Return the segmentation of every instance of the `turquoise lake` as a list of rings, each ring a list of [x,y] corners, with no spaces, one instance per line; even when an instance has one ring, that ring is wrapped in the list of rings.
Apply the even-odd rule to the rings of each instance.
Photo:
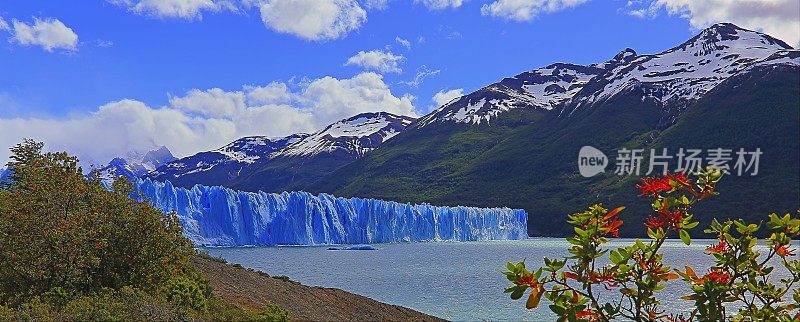
[[[529,269],[543,265],[542,256],[554,258],[565,255],[569,244],[562,239],[536,238],[518,241],[442,242],[385,244],[375,244],[377,251],[327,251],[328,246],[211,248],[204,249],[214,256],[274,275],[283,275],[307,285],[339,288],[384,302],[407,307],[449,320],[468,321],[487,320],[502,321],[548,321],[555,320],[544,299],[541,308],[526,311],[523,300],[513,301],[502,290],[510,284],[502,274],[506,262],[525,260]],[[700,273],[712,265],[712,257],[704,254],[705,247],[714,244],[712,240],[694,241],[690,247],[677,240],[670,240],[664,245],[665,263],[674,267],[692,266]],[[692,303],[678,298],[688,293],[688,288],[679,280],[660,293],[659,298],[668,312],[688,311]],[[619,239],[607,244],[612,247],[630,244],[631,240]],[[779,269],[775,273],[786,273]]]

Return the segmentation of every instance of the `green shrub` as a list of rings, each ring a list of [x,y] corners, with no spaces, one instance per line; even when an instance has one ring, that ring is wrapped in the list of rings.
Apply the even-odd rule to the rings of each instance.
[[[0,305],[0,321],[10,321],[14,320],[16,315],[15,314],[14,310],[6,306],[2,305]]]
[[[208,300],[211,290],[207,282],[202,276],[196,275],[184,275],[172,279],[167,283],[166,290],[166,297],[169,302],[179,307],[205,312],[208,308]]]
[[[103,187],[96,173],[87,180],[76,158],[63,153],[42,153],[43,144],[28,139],[13,148],[9,166],[13,171],[10,181],[0,184],[0,303],[0,321],[288,321],[288,312],[270,303],[260,310],[239,308],[213,297],[210,285],[206,278],[189,267],[188,262],[196,253],[184,235],[175,214],[164,214],[147,203],[131,200],[132,185],[126,179],[115,180],[110,191]]]
[[[174,213],[166,215],[146,202],[137,202],[129,197],[133,186],[124,179],[115,181],[110,192],[103,187],[97,175],[89,179],[84,176],[77,159],[63,152],[42,153],[43,144],[28,139],[11,149],[12,155],[8,165],[13,171],[10,182],[0,185],[0,246],[0,298],[0,302],[16,306],[46,292],[60,288],[59,294],[81,295],[99,291],[106,287],[116,289],[127,285],[146,290],[155,290],[173,276],[185,270],[189,258],[194,252],[188,239],[182,236],[182,230]]]
[[[290,317],[289,312],[272,303],[265,303],[263,308],[259,310],[246,308],[241,308],[228,304],[217,298],[210,299],[209,319],[215,321],[243,321],[266,322],[282,322],[289,321]]]

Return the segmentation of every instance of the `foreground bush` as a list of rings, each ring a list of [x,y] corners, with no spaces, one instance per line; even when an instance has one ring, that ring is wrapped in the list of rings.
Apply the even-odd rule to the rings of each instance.
[[[98,179],[86,180],[76,158],[63,153],[42,153],[42,144],[28,140],[12,148],[10,167],[13,173],[0,191],[0,294],[0,300],[14,304],[59,287],[71,295],[79,295],[107,288],[118,289],[126,285],[151,291],[185,270],[189,258],[193,253],[190,242],[184,237],[177,219],[174,215],[166,215],[146,203],[133,201],[129,197],[131,186],[126,180],[116,180],[111,191],[105,190]]]
[[[126,180],[116,180],[110,190],[104,189],[97,173],[87,179],[75,158],[63,152],[43,153],[43,143],[26,140],[11,149],[12,155],[8,166],[13,172],[7,182],[0,182],[0,321],[18,320],[29,321],[179,321],[193,320],[210,321],[285,321],[289,313],[270,304],[259,310],[236,307],[212,297],[208,281],[188,265],[189,259],[197,254],[183,234],[175,214],[164,214],[147,203],[131,200],[132,185]]]
[[[718,170],[709,169],[697,175],[696,182],[681,173],[645,178],[637,186],[643,196],[652,198],[653,215],[648,217],[645,224],[649,241],[636,240],[632,245],[612,250],[602,248],[608,237],[618,237],[622,207],[610,211],[600,205],[591,206],[587,211],[570,215],[568,222],[574,226],[575,236],[567,239],[572,246],[569,250],[571,256],[561,259],[544,258],[545,266],[532,272],[525,267],[525,263],[508,263],[505,275],[513,285],[505,290],[514,299],[519,299],[530,289],[526,307],[530,309],[538,307],[543,297],[553,303],[548,307],[559,317],[558,321],[607,321],[619,318],[637,321],[720,321],[728,319],[735,321],[800,321],[800,289],[796,285],[800,280],[800,262],[791,246],[792,239],[800,235],[800,219],[787,214],[783,216],[771,214],[766,226],[772,232],[763,242],[769,246],[766,254],[753,249],[759,242],[755,235],[763,225],[745,223],[740,220],[730,220],[723,223],[714,220],[705,232],[719,239],[719,244],[708,248],[706,252],[714,257],[715,265],[707,271],[698,273],[690,267],[675,269],[664,264],[659,249],[670,235],[676,235],[688,246],[691,242],[689,231],[698,226],[690,212],[694,205],[716,194],[715,188],[722,175]],[[681,298],[693,302],[695,308],[690,312],[668,312],[656,297],[669,281],[682,279],[693,291]],[[789,278],[779,280],[773,276],[774,268],[768,265],[774,259],[789,272]],[[617,293],[614,297],[603,299],[599,294],[600,288]],[[735,303],[740,309],[736,312],[726,312],[726,303]],[[598,259],[607,257],[609,265],[597,264]]]

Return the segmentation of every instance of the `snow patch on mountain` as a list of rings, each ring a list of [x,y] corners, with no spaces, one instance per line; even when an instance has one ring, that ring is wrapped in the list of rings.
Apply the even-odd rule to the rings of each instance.
[[[414,118],[383,112],[376,113],[363,113],[344,120],[339,121],[328,126],[324,129],[288,146],[283,150],[277,153],[276,156],[312,156],[324,153],[341,152],[359,157],[376,148],[386,141],[403,131],[407,126],[413,122]]]
[[[489,122],[500,114],[515,108],[538,108],[549,110],[573,97],[592,79],[610,69],[634,59],[636,54],[632,49],[626,49],[607,62],[589,65],[580,65],[564,63],[556,63],[505,79],[447,103],[419,120],[416,127],[423,127],[430,124],[441,122],[452,122],[474,124]]]
[[[238,173],[242,168],[263,158],[268,158],[278,151],[305,138],[309,134],[302,133],[280,138],[274,138],[263,136],[257,136],[245,137],[234,141],[218,149],[199,153],[170,162],[151,173],[149,177],[165,180],[208,171],[219,166],[227,166],[232,173]]]
[[[105,181],[110,181],[118,177],[123,176],[131,180],[146,175],[159,167],[176,159],[166,146],[162,146],[157,149],[143,153],[135,151],[131,151],[123,157],[118,157],[113,159],[106,165],[96,170],[100,172],[100,177]]]
[[[681,45],[658,54],[639,56],[625,64],[621,64],[596,78],[575,96],[570,114],[579,108],[607,100],[635,86],[646,88],[646,98],[653,98],[668,110],[672,108],[684,109],[689,102],[699,98],[729,77],[758,64],[796,63],[796,51],[782,41],[761,33],[740,28],[732,24],[722,23],[708,28]]]

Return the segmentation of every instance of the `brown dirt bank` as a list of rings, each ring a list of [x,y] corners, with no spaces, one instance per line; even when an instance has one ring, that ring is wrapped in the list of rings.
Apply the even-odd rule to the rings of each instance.
[[[382,303],[369,298],[344,291],[339,289],[307,286],[284,278],[270,277],[266,274],[197,255],[192,261],[192,265],[208,278],[212,286],[214,295],[238,306],[256,308],[269,301],[289,311],[293,320],[330,321],[444,321],[441,319],[400,306]]]

